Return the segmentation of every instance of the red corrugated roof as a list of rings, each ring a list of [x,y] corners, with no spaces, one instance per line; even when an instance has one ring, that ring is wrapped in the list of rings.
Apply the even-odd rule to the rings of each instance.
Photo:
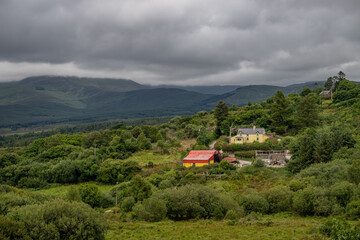
[[[210,159],[213,155],[218,154],[218,151],[216,150],[192,150],[187,157],[184,158],[184,160],[210,160]]]
[[[226,157],[222,160],[228,161],[230,163],[235,162],[238,160],[235,158],[230,157]]]

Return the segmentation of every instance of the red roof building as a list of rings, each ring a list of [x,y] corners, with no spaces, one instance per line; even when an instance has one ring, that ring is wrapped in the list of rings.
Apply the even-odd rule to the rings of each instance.
[[[222,160],[225,161],[226,161],[230,163],[237,163],[237,159],[235,158],[230,157],[226,157]]]
[[[196,166],[198,166],[197,167],[211,164],[215,162],[219,162],[220,160],[220,155],[219,151],[215,150],[192,150],[183,160],[183,166],[187,167]]]

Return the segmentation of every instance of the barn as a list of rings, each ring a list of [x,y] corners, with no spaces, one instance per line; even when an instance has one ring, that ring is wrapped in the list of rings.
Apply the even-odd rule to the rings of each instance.
[[[189,167],[194,166],[199,167],[212,164],[215,162],[220,162],[220,152],[216,150],[192,150],[183,160],[183,166],[185,167]]]

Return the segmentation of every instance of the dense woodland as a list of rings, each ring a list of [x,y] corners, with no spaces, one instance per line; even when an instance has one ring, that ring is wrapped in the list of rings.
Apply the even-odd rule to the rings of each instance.
[[[154,125],[114,124],[106,129],[93,131],[82,129],[69,133],[53,131],[45,133],[2,138],[0,153],[0,239],[101,239],[108,238],[109,226],[114,218],[104,214],[104,210],[115,209],[116,191],[118,196],[118,203],[116,221],[126,223],[145,221],[149,222],[211,219],[230,226],[260,224],[265,227],[274,224],[270,221],[266,222],[264,216],[276,216],[286,214],[300,218],[307,216],[320,216],[324,218],[320,227],[308,234],[317,239],[360,239],[360,85],[346,79],[345,73],[339,72],[337,76],[330,77],[323,87],[319,85],[313,89],[307,87],[299,94],[284,95],[280,90],[272,97],[260,103],[249,103],[245,107],[229,106],[221,100],[211,112],[202,111],[192,116],[176,117],[166,123]],[[234,152],[235,156],[252,161],[252,165],[238,168],[225,161],[210,166],[186,168],[182,167],[181,160],[191,149],[206,149],[216,140],[215,149],[222,149],[225,157],[228,152]],[[227,136],[234,133],[238,127],[252,127],[263,127],[275,136],[266,142],[241,145],[229,144]],[[260,159],[254,159],[254,150],[289,149],[294,156],[285,168],[268,168]],[[67,186],[66,193],[58,195],[42,193],[62,186]],[[334,91],[332,99],[323,99],[318,96],[325,89]]]

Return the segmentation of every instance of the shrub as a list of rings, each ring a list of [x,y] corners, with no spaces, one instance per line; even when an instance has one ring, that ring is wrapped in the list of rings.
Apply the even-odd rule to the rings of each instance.
[[[252,212],[267,213],[269,209],[269,203],[258,193],[253,189],[248,189],[247,191],[238,198],[239,205],[244,207],[244,210],[248,213]]]
[[[353,201],[349,203],[346,207],[346,213],[347,217],[353,220],[358,219],[360,218],[360,200],[356,200],[358,201]]]
[[[356,240],[360,239],[360,232],[358,227],[353,227],[352,229],[351,225],[344,221],[335,220],[331,220],[324,223],[319,229],[321,233],[325,235],[331,239],[338,240],[338,239],[349,240]]]
[[[152,222],[160,221],[164,219],[166,216],[167,210],[166,206],[166,202],[160,199],[154,198],[149,198],[144,201],[143,204],[145,211],[147,211],[146,218],[144,220]]]
[[[234,153],[235,157],[240,158],[250,159],[255,158],[255,151],[239,151]]]
[[[121,209],[125,212],[131,212],[135,204],[136,203],[134,198],[132,197],[125,197],[122,202],[121,205]]]
[[[136,175],[130,182],[128,186],[127,193],[128,196],[132,196],[135,200],[136,202],[141,201],[151,196],[152,192],[151,187],[151,185],[139,175]]]
[[[282,186],[277,186],[270,189],[264,193],[265,197],[265,198],[269,204],[269,212],[271,213],[275,213],[284,211],[289,210],[291,206],[292,194],[288,187]]]
[[[227,170],[235,170],[236,168],[235,166],[228,162],[223,160],[223,161],[220,162],[219,167],[226,171]]]
[[[23,222],[19,222],[2,216],[0,214],[0,239],[18,239],[18,240],[23,239],[27,239],[31,240],[26,236],[27,234],[25,228],[25,226]]]
[[[80,195],[83,202],[88,204],[93,207],[99,207],[100,205],[101,197],[101,193],[96,185],[92,184],[81,184],[79,188]]]
[[[253,162],[253,166],[257,168],[261,168],[265,166],[265,162],[261,159],[255,159],[254,164]]]
[[[104,234],[106,227],[106,222],[102,215],[83,203],[77,202],[69,202],[60,199],[38,205],[30,205],[18,208],[9,213],[9,219],[16,220],[24,224],[28,236],[32,239],[98,239],[100,240],[105,239]]]
[[[297,191],[294,195],[293,202],[293,206],[296,212],[303,216],[308,215],[313,215],[314,213],[314,195],[313,188],[309,187],[302,190]]]
[[[38,189],[46,187],[48,184],[47,182],[39,178],[26,177],[19,179],[17,186],[20,188],[31,188]]]
[[[352,165],[349,166],[347,170],[348,176],[349,181],[353,183],[358,184],[360,183],[360,159],[358,159],[353,161]]]
[[[159,183],[159,189],[162,189],[171,188],[173,185],[171,180],[166,179],[162,181]]]

